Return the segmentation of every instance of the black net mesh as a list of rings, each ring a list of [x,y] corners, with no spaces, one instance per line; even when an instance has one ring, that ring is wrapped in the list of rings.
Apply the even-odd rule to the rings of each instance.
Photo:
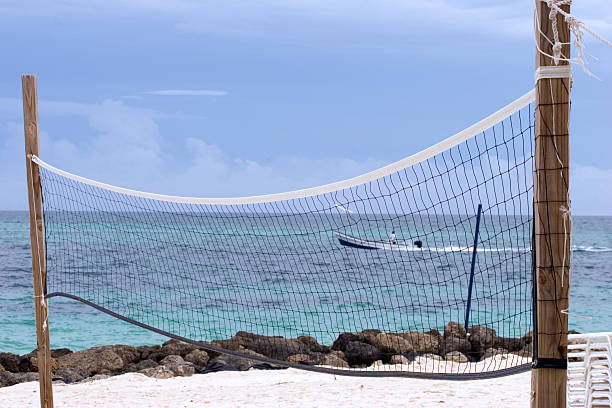
[[[82,183],[42,168],[47,266],[47,294],[73,297],[131,322],[215,350],[222,349],[265,361],[308,369],[363,375],[396,375],[461,377],[499,375],[527,368],[531,361],[532,258],[533,110],[531,104],[486,131],[427,160],[362,185],[310,197],[256,204],[232,205],[187,204],[128,195]],[[473,252],[476,232],[477,252]]]

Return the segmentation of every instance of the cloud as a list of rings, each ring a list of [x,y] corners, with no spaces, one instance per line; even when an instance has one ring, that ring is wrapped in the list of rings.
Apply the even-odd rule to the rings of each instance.
[[[333,157],[310,158],[297,155],[276,157],[264,162],[234,156],[196,136],[183,139],[182,149],[167,149],[169,142],[164,139],[157,122],[163,115],[155,110],[133,107],[119,101],[107,100],[94,104],[41,100],[40,105],[46,115],[63,116],[77,115],[86,118],[90,128],[90,135],[77,143],[40,130],[41,157],[46,161],[68,171],[107,183],[138,190],[175,195],[207,197],[227,197],[274,193],[316,186],[356,176],[388,164],[381,160],[372,159],[363,161]],[[0,112],[10,120],[0,123],[0,194],[0,209],[25,209],[27,201],[23,144],[23,127],[19,110],[21,103],[18,99],[0,98]],[[573,213],[577,215],[612,215],[612,190],[603,188],[612,178],[612,170],[574,164],[572,168],[571,179]],[[170,150],[179,152],[170,155]]]
[[[225,96],[229,93],[227,91],[219,90],[205,90],[171,89],[166,90],[160,90],[145,92],[148,94],[154,95],[171,96]]]
[[[324,35],[330,40],[342,35],[358,35],[384,34],[416,37],[425,42],[434,33],[461,33],[467,36],[486,33],[495,37],[510,40],[518,37],[521,41],[532,36],[532,2],[503,2],[491,0],[386,0],[380,1],[358,0],[261,0],[254,3],[240,0],[212,1],[177,0],[170,2],[158,0],[146,1],[139,0],[75,1],[32,1],[8,0],[0,9],[0,15],[19,15],[88,17],[92,18],[126,16],[134,18],[168,22],[181,30],[234,35],[296,37]],[[583,0],[575,5],[573,9],[578,17],[598,28],[607,29],[600,34],[609,34],[610,26],[606,22],[612,15],[612,4],[607,0]]]
[[[75,142],[46,133],[43,128],[40,134],[41,156],[44,160],[60,168],[92,179],[127,188],[172,195],[211,197],[227,197],[273,193],[315,186],[355,176],[383,165],[382,161],[374,160],[359,161],[343,158],[310,158],[295,156],[277,157],[265,163],[229,155],[216,146],[196,137],[185,138],[181,149],[166,149],[168,142],[162,137],[157,121],[163,115],[153,110],[133,107],[118,101],[108,100],[93,104],[41,100],[39,104],[45,115],[86,117],[90,129],[89,137]],[[5,98],[0,100],[0,112],[14,113],[8,122],[0,123],[0,176],[0,209],[25,209],[27,201],[23,151],[23,128],[19,121],[20,113],[15,111],[21,101]],[[180,150],[175,154],[168,154],[167,150]]]

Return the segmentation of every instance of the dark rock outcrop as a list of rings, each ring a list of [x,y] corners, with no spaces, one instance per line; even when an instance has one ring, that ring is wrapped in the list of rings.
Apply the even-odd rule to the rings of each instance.
[[[306,346],[310,352],[325,353],[329,353],[331,347],[319,344],[315,338],[311,336],[299,336],[296,341],[298,341]]]
[[[466,338],[466,334],[467,334],[466,330],[463,325],[457,322],[453,322],[451,321],[445,325],[443,338],[446,339],[449,337],[462,338]]]
[[[442,337],[436,329],[435,333],[423,333],[416,331],[408,331],[404,333],[398,333],[398,335],[409,341],[413,347],[413,350],[417,353],[423,354],[428,353],[438,353],[442,342]]]
[[[6,370],[13,373],[29,372],[29,359],[26,354],[26,356],[21,356],[11,353],[0,353],[0,363],[4,368]]]
[[[76,368],[60,367],[55,372],[53,376],[53,380],[60,380],[67,384],[79,382],[89,377],[91,373],[87,370],[82,368],[74,367]]]
[[[58,359],[59,368],[80,368],[86,370],[92,374],[98,374],[117,373],[121,371],[125,365],[121,357],[113,350],[113,346],[101,346],[68,354]]]
[[[72,353],[73,352],[69,349],[65,348],[62,348],[58,349],[52,349],[50,353],[52,358],[58,359],[59,358]]]
[[[262,362],[254,360],[247,358],[230,355],[222,354],[210,360],[207,368],[214,365],[221,366],[228,366],[236,370],[241,371],[245,371],[251,368],[259,366]],[[249,355],[261,357],[266,357],[261,354],[244,348],[241,352]]]
[[[185,361],[192,363],[197,369],[204,369],[208,363],[210,359],[208,353],[202,350],[196,349],[191,352],[185,356]]]
[[[495,330],[478,325],[474,325],[468,329],[468,339],[472,346],[472,350],[480,356],[485,350],[493,347],[497,342],[497,336]]]
[[[164,343],[160,351],[164,356],[174,355],[178,355],[183,357],[199,347],[187,343],[183,343],[177,340],[173,339]]]
[[[4,369],[4,368],[1,364],[0,367],[0,387],[4,387],[13,385],[18,383],[14,377],[14,374]]]
[[[446,337],[443,342],[440,349],[440,354],[444,356],[449,353],[457,351],[462,353],[467,354],[471,353],[472,347],[470,342],[467,338],[451,337]]]
[[[314,337],[303,335],[291,340],[278,336],[265,336],[242,331],[237,333],[230,339],[202,342],[202,347],[171,340],[162,345],[134,347],[127,345],[115,345],[96,347],[75,352],[68,349],[52,349],[50,362],[54,381],[69,383],[87,381],[130,372],[137,372],[156,378],[167,378],[226,370],[271,369],[283,368],[282,361],[298,364],[320,365],[338,368],[355,368],[374,367],[384,364],[411,364],[418,359],[443,360],[465,364],[487,358],[506,359],[509,353],[528,358],[532,355],[533,339],[530,331],[520,338],[506,338],[497,336],[494,329],[478,325],[470,326],[468,332],[459,322],[448,322],[442,335],[436,328],[424,333],[412,330],[401,333],[385,332],[373,329],[367,329],[357,333],[342,332],[330,347],[319,343]],[[10,353],[0,353],[0,387],[38,379],[38,358],[36,350],[21,356]],[[241,353],[246,356],[235,356],[206,350],[206,344]],[[254,359],[258,358],[280,360],[279,365]]]
[[[125,366],[123,371],[127,373],[128,372],[138,372],[145,369],[156,367],[159,364],[155,361],[150,359],[144,359],[146,360],[142,360],[137,363],[131,363]]]
[[[331,347],[331,350],[344,351],[349,342],[358,341],[360,341],[360,338],[356,334],[348,332],[342,332],[338,337],[333,343]]]
[[[38,358],[33,356],[29,358],[29,371],[34,372],[38,372],[39,367],[38,366]],[[48,362],[51,368],[51,371],[54,372],[58,369],[58,363],[57,359],[51,357]]]
[[[358,341],[351,341],[347,343],[344,352],[346,360],[351,366],[359,366],[363,365],[368,366],[377,360],[388,360],[390,356],[371,344]]]
[[[137,350],[140,354],[140,358],[144,360],[145,359],[151,359],[151,355],[156,352],[157,352],[161,349],[161,345],[157,345],[153,346],[140,346],[136,348]]]
[[[195,369],[193,364],[184,360],[181,356],[177,355],[169,355],[163,359],[160,363],[164,366],[168,368],[175,376],[191,376],[195,373]]]
[[[385,352],[393,354],[401,354],[415,350],[411,342],[405,338],[398,335],[387,333],[380,333],[373,338],[370,342],[371,345]]]
[[[278,360],[284,361],[291,355],[308,353],[309,349],[306,345],[296,340],[272,337],[266,337],[257,339],[251,343],[249,348],[254,351],[267,357]]]
[[[523,343],[521,339],[515,338],[510,338],[498,337],[495,343],[495,347],[508,350],[509,352],[520,351],[523,347]]]

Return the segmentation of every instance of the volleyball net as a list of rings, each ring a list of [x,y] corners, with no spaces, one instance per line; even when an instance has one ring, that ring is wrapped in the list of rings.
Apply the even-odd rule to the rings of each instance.
[[[189,198],[146,193],[104,184],[60,170],[37,157],[31,158],[41,169],[46,260],[46,297],[62,296],[77,300],[131,323],[214,351],[285,366],[348,375],[439,377],[455,379],[502,375],[528,369],[531,363],[534,95],[532,91],[475,125],[423,151],[388,166],[348,180],[294,192],[239,198]]]

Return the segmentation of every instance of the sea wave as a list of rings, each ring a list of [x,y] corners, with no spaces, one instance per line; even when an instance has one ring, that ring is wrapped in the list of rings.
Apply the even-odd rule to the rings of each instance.
[[[577,252],[612,252],[612,248],[595,246],[591,246],[575,245],[576,246],[572,246],[572,251]]]

